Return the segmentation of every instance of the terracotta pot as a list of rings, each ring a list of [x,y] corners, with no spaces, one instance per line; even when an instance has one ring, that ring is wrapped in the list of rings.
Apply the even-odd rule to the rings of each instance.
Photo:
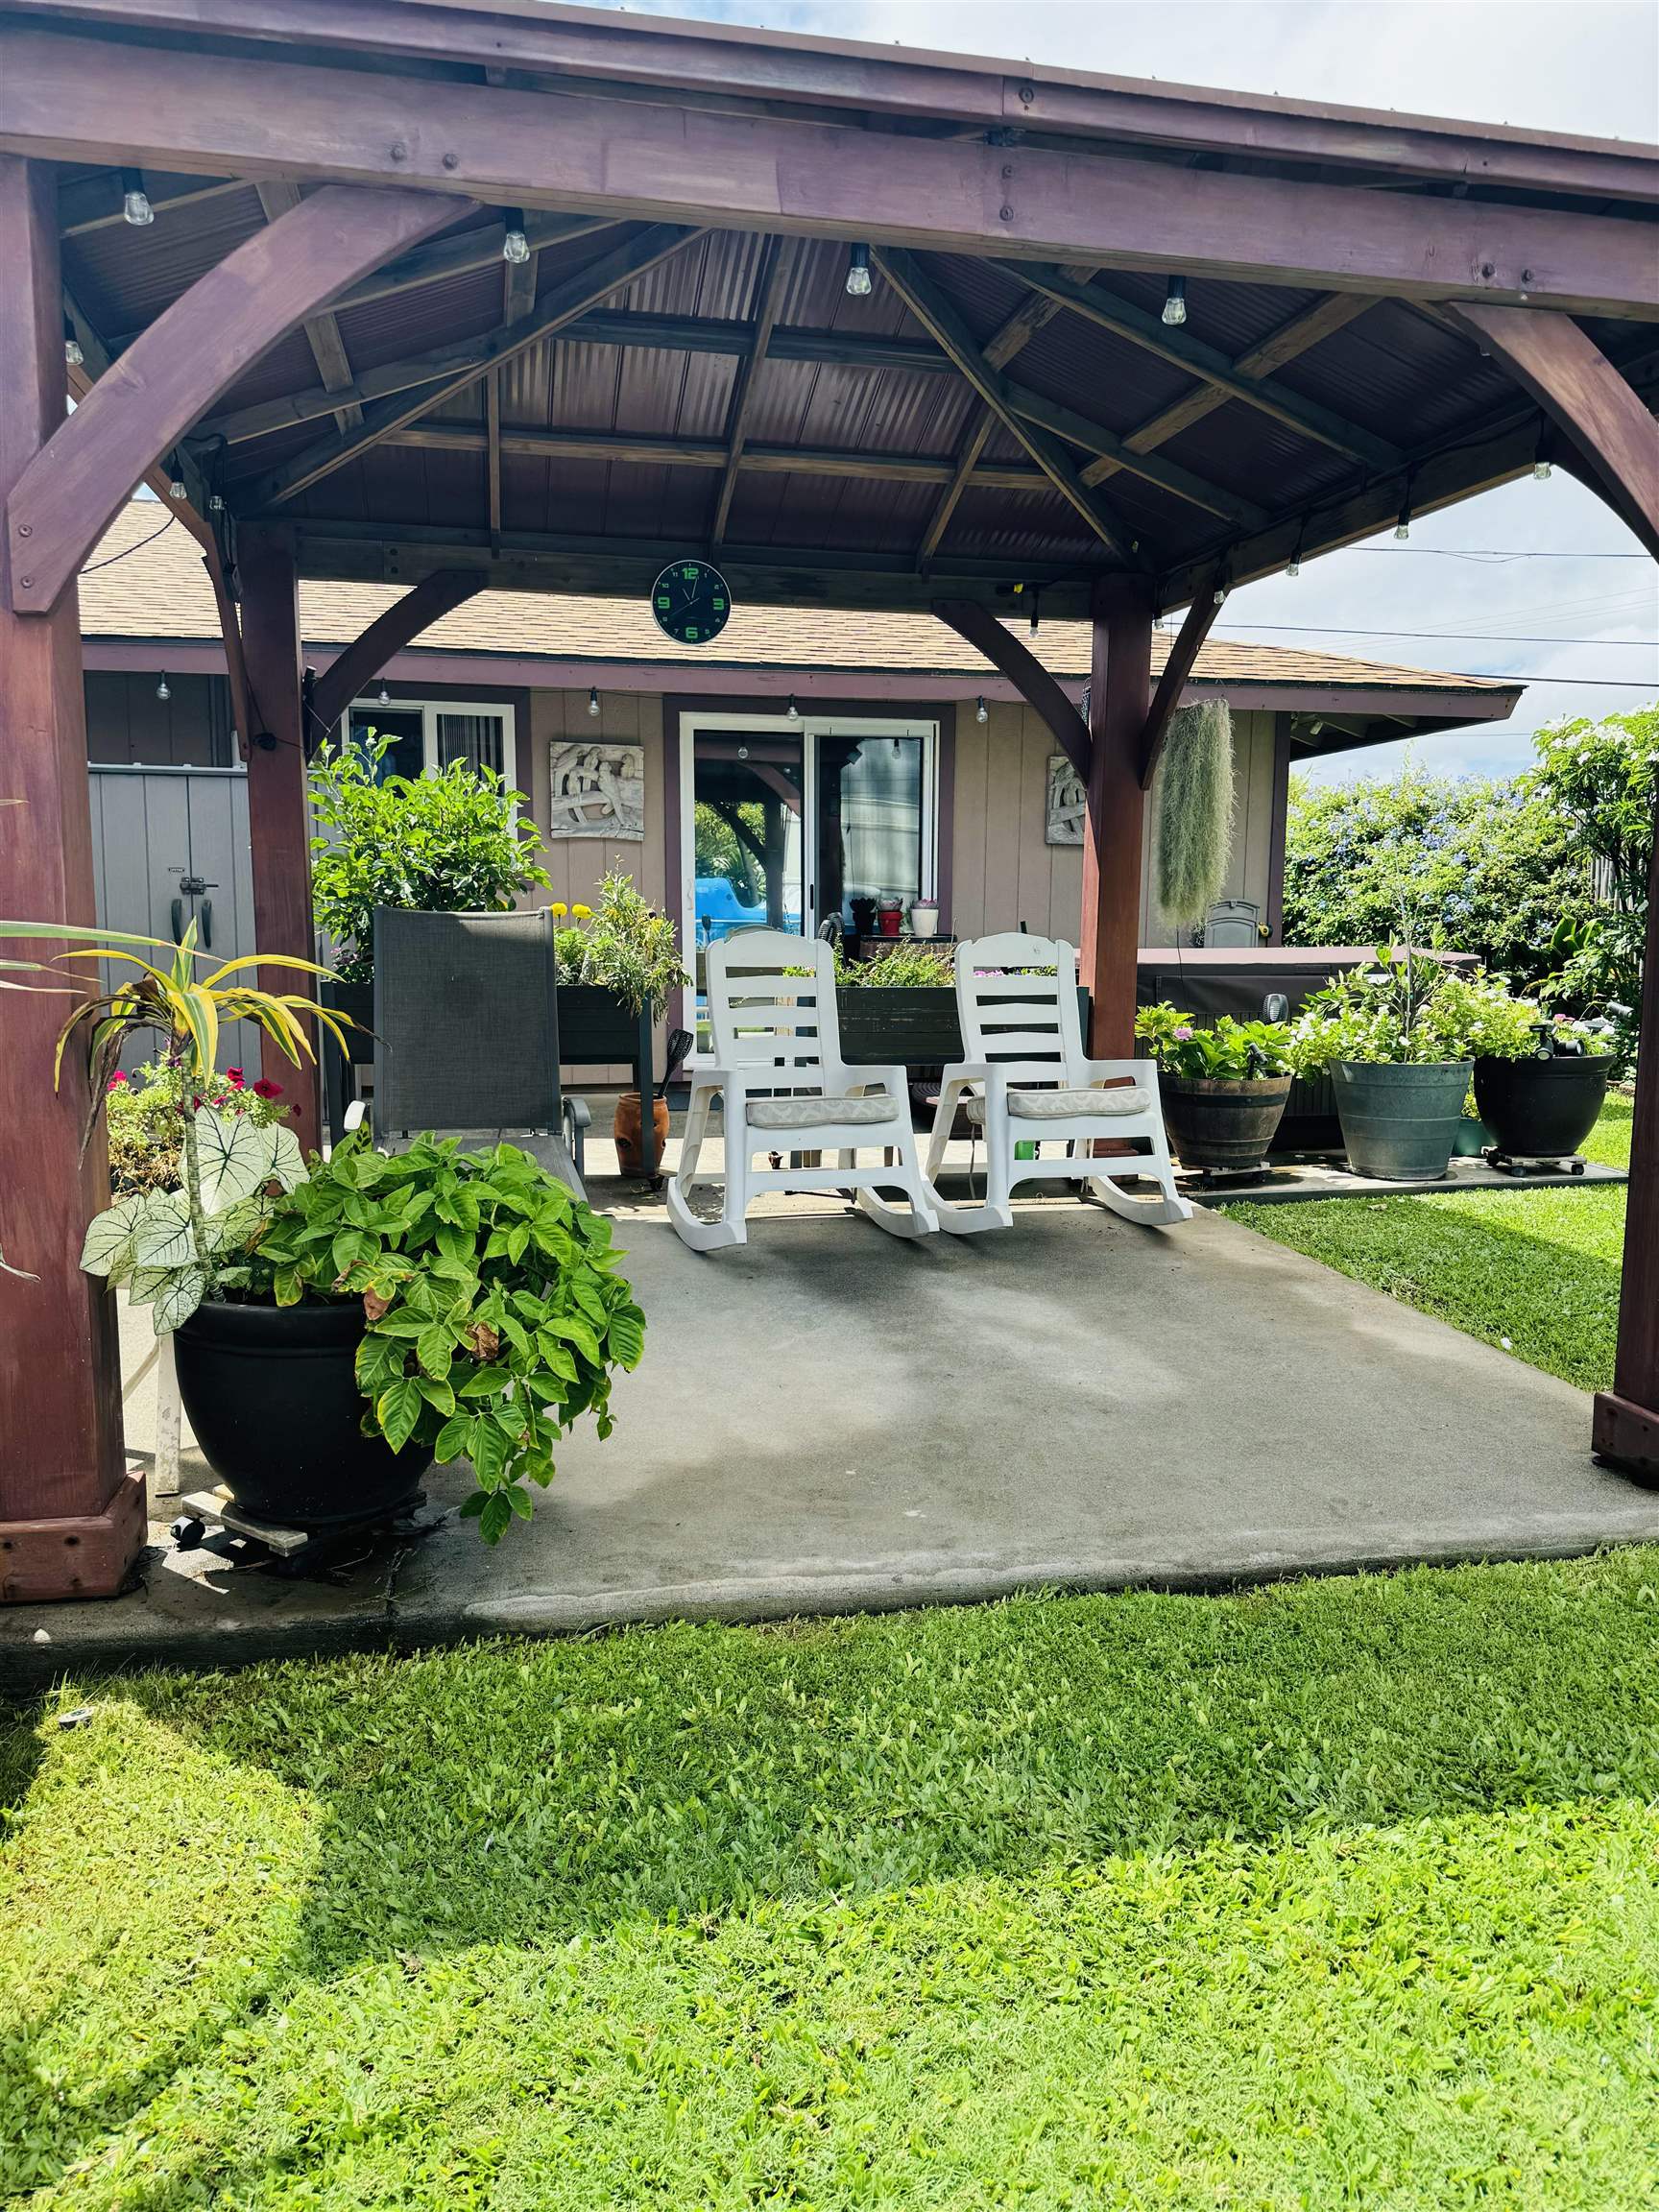
[[[618,1097],[613,1119],[613,1136],[616,1147],[619,1171],[626,1175],[655,1175],[660,1168],[669,1130],[669,1108],[665,1098],[658,1097],[653,1101],[653,1139],[651,1159],[647,1166],[642,1156],[640,1094],[637,1091],[627,1091]]]
[[[1160,1092],[1167,1133],[1184,1168],[1241,1171],[1261,1166],[1285,1110],[1291,1080],[1289,1076],[1232,1080],[1185,1078],[1166,1074],[1160,1076]]]

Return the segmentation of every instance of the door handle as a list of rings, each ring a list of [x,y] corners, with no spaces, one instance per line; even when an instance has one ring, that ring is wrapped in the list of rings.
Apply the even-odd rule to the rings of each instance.
[[[177,945],[181,945],[184,926],[183,916],[183,899],[176,896],[171,902],[171,926],[173,942]]]
[[[203,898],[198,910],[202,932],[202,942],[204,949],[210,949],[212,944],[212,903],[210,899]]]

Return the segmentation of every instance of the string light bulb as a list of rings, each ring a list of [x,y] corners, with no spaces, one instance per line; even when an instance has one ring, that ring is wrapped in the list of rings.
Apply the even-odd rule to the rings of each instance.
[[[123,217],[127,224],[138,228],[148,227],[155,222],[154,208],[143,187],[140,173],[135,170],[122,170],[121,177],[123,195]]]
[[[1168,326],[1184,326],[1188,318],[1184,276],[1176,276],[1168,279],[1161,318],[1163,324]]]
[[[869,259],[869,246],[863,242],[851,245],[845,282],[845,293],[851,297],[868,297],[873,289]]]
[[[1213,593],[1213,604],[1218,607],[1224,604],[1229,594],[1229,586],[1225,579],[1217,582]]]
[[[1548,481],[1553,473],[1551,456],[1551,432],[1548,421],[1541,418],[1531,474],[1535,481]]]
[[[1408,502],[1401,508],[1393,534],[1396,541],[1405,541],[1408,540],[1410,535],[1410,517]]]
[[[1300,552],[1293,552],[1286,571],[1286,577],[1293,579],[1299,576],[1301,569]]]
[[[792,693],[788,698],[786,709],[786,718],[792,722],[801,720],[801,713],[795,697]]]
[[[590,686],[588,704],[588,712],[590,718],[597,718],[601,711],[599,696],[596,685]]]
[[[66,315],[64,322],[64,353],[66,365],[72,368],[79,368],[84,365],[84,353],[76,334],[73,325]]]
[[[1535,481],[1549,481],[1552,474],[1552,466],[1548,458],[1540,456],[1533,464],[1532,476]]]
[[[984,695],[979,695],[976,700],[975,710],[975,722],[981,725],[986,724],[989,719],[988,706]]]
[[[391,698],[387,685],[383,679],[377,696],[377,704],[383,707],[391,705]]]
[[[171,698],[171,691],[164,670],[160,675],[156,689],[156,696],[159,701],[166,702]]]
[[[531,249],[524,227],[522,211],[511,210],[503,239],[502,254],[504,261],[516,266],[527,263],[531,256]]]

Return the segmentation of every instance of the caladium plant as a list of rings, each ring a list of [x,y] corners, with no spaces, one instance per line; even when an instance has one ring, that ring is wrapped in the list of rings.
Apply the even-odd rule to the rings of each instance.
[[[132,1303],[150,1306],[157,1336],[176,1331],[211,1292],[247,1287],[252,1279],[247,1257],[272,1220],[275,1192],[289,1192],[306,1178],[300,1147],[291,1130],[202,1107],[184,1118],[185,1144],[179,1167],[182,1189],[134,1192],[93,1218],[86,1233],[80,1263],[85,1271],[126,1287]]]

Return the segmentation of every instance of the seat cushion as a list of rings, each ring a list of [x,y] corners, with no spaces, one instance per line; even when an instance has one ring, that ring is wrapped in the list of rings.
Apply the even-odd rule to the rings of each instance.
[[[1089,1118],[1111,1118],[1150,1113],[1153,1105],[1149,1094],[1137,1087],[1125,1086],[1112,1089],[1099,1088],[1042,1090],[1010,1089],[1007,1095],[1009,1118],[1035,1121]]]
[[[747,1125],[762,1129],[788,1130],[815,1127],[871,1126],[888,1123],[900,1118],[901,1101],[882,1094],[858,1096],[795,1096],[754,1099],[747,1102]]]

